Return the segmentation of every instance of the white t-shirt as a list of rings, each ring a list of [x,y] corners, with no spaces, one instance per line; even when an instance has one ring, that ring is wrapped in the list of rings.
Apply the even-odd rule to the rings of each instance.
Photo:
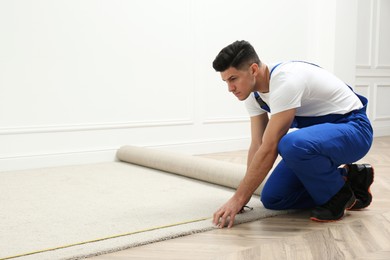
[[[274,69],[271,76],[268,93],[259,93],[260,97],[267,103],[271,110],[271,115],[290,109],[296,108],[296,116],[321,116],[331,114],[345,114],[353,110],[359,109],[364,106],[356,95],[345,83],[329,72],[317,66],[303,62],[295,62],[291,61],[282,63]],[[255,98],[253,92],[245,101],[246,107],[250,116],[256,116],[266,112],[265,110],[261,109]],[[275,65],[269,67],[270,72]]]

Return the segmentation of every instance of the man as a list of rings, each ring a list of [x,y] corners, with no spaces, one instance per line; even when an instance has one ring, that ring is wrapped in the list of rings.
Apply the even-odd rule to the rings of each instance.
[[[251,120],[251,143],[248,154],[247,171],[235,193],[221,208],[214,213],[213,223],[222,229],[226,225],[232,227],[236,215],[250,199],[253,193],[266,177],[279,153],[282,159],[268,179],[262,191],[261,200],[266,208],[278,210],[312,208],[311,219],[317,221],[334,221],[342,218],[346,209],[363,209],[371,203],[372,197],[370,190],[374,173],[370,164],[352,164],[363,157],[370,149],[373,138],[372,127],[366,115],[367,99],[354,93],[350,87],[330,73],[316,65],[301,61],[290,61],[268,66],[260,61],[253,47],[247,41],[236,41],[221,50],[213,62],[214,69],[221,74],[222,80],[226,82],[229,90],[240,100],[245,102]],[[287,132],[292,126],[298,130]]]

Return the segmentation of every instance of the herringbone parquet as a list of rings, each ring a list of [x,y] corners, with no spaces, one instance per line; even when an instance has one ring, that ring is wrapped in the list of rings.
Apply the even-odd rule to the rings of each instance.
[[[348,211],[346,216],[340,221],[329,223],[319,223],[308,220],[309,211],[304,211],[287,215],[282,215],[236,226],[231,229],[215,230],[130,249],[111,254],[94,257],[101,260],[122,259],[227,259],[235,260],[268,259],[354,259],[390,259],[390,137],[376,137],[372,149],[361,162],[371,163],[375,169],[375,180],[371,188],[374,198],[372,204],[367,209],[360,211]],[[204,155],[205,157],[245,164],[246,160],[246,151],[241,151]]]

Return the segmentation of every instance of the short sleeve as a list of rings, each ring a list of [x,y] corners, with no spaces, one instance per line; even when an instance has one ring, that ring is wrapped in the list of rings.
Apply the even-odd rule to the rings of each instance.
[[[266,111],[260,108],[260,106],[257,102],[252,92],[245,101],[245,105],[249,115],[251,117],[259,115],[265,113]]]
[[[270,96],[270,101],[271,113],[274,114],[294,108],[297,108],[301,106],[301,101],[303,96],[304,88],[299,80],[290,77],[290,79],[286,81],[285,77],[274,77],[272,84],[272,90]]]

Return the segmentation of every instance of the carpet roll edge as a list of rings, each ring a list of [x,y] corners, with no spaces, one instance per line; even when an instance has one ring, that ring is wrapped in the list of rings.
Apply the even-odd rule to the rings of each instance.
[[[246,167],[245,165],[222,161],[190,155],[178,153],[170,151],[156,149],[129,145],[124,145],[119,148],[116,154],[117,157],[120,161],[154,169],[202,181],[209,183],[234,189],[238,188],[240,182],[244,176],[246,171]],[[260,195],[262,189],[262,185],[253,193],[256,195]]]

